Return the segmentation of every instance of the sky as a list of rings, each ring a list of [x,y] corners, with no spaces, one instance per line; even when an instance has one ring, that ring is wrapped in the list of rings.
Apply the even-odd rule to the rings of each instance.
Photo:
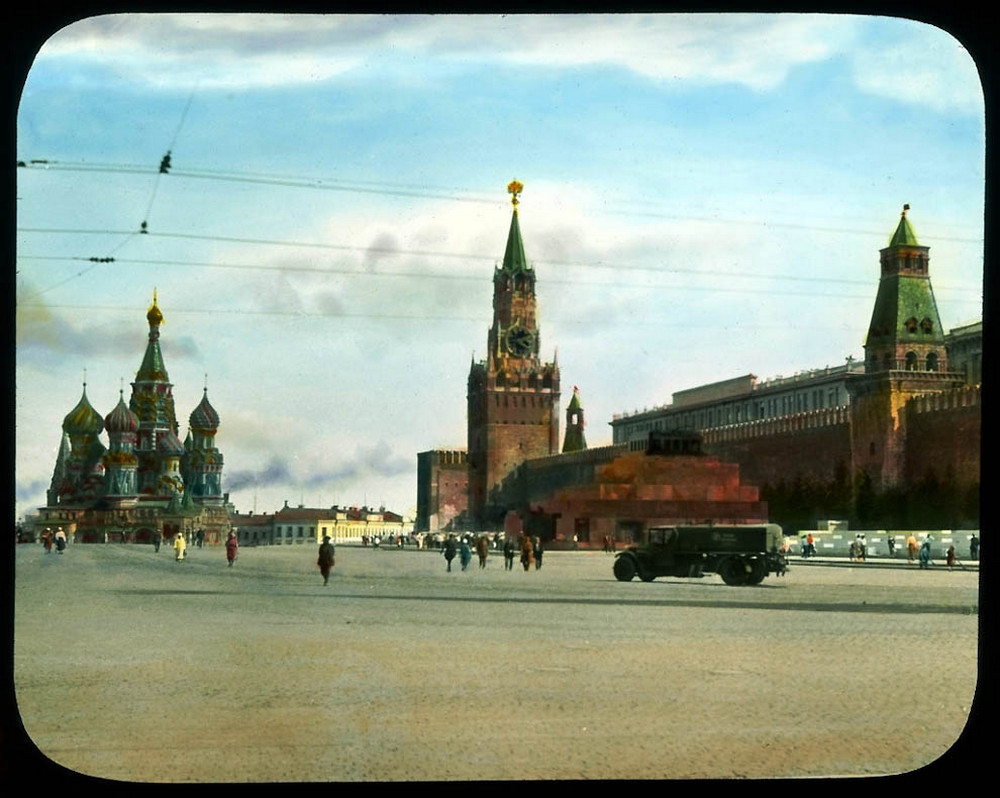
[[[613,416],[668,403],[673,392],[750,373],[765,379],[860,359],[878,282],[880,256],[906,202],[919,242],[930,247],[931,280],[946,329],[982,318],[985,154],[984,96],[974,60],[950,33],[920,21],[876,16],[785,14],[498,16],[123,15],[80,19],[45,40],[27,75],[17,113],[16,230],[16,516],[44,505],[65,418],[85,389],[92,405],[105,416],[129,390],[147,343],[146,313],[155,290],[164,319],[160,341],[183,438],[204,389],[221,420],[216,442],[224,456],[223,489],[240,512],[368,504],[415,516],[417,452],[466,446],[466,383],[471,363],[484,357],[492,313],[492,271],[503,256],[512,208],[506,186],[515,178],[523,184],[519,217],[526,253],[536,272],[542,358],[560,364],[563,410],[578,386],[591,447],[610,443]]]

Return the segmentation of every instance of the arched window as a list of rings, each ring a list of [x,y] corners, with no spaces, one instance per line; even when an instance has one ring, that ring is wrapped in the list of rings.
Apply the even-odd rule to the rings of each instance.
[[[911,317],[905,321],[905,326],[908,333],[915,334],[917,330],[918,323],[916,317]]]
[[[920,323],[921,331],[926,334],[930,334],[933,330],[933,323],[929,318],[925,317]]]
[[[917,356],[915,352],[910,351],[906,353],[906,370],[913,371],[917,369]]]
[[[938,371],[938,357],[936,352],[931,352],[927,354],[926,363],[926,370],[930,372]]]

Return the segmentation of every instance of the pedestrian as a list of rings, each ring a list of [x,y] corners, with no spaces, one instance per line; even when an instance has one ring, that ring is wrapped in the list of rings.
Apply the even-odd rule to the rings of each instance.
[[[62,554],[66,548],[67,542],[67,537],[62,527],[59,527],[56,532],[54,538],[55,545],[58,553]]]
[[[542,542],[539,536],[535,536],[532,541],[533,545],[535,562],[535,570],[541,569],[544,550]]]
[[[970,555],[970,559],[974,560],[978,560],[980,543],[979,538],[973,534],[970,539],[969,545]]]
[[[890,557],[894,557],[895,551],[895,535],[890,534],[887,539],[888,552]]]
[[[814,540],[813,536],[810,531],[806,538],[806,546],[809,557],[815,557],[816,553]]]
[[[228,567],[232,567],[234,562],[237,558],[238,554],[238,541],[236,531],[230,531],[226,543],[226,554],[228,562]]]
[[[930,562],[931,545],[932,537],[928,535],[920,545],[919,560],[919,565],[921,569],[929,568]]]
[[[907,538],[906,542],[908,554],[908,562],[913,563],[917,555],[918,545],[917,540],[914,535],[910,534]]]
[[[179,532],[175,536],[173,545],[175,552],[175,561],[179,563],[181,561],[185,558],[186,542],[183,533]]]
[[[162,538],[161,532],[158,529],[153,532],[152,540],[154,548],[154,552],[158,553],[161,544]]]
[[[578,536],[575,532],[572,537],[572,547],[574,551],[578,550],[579,548]]]
[[[946,555],[946,559],[947,567],[951,570],[955,564],[956,556],[956,551],[954,546],[952,543],[947,550]]]
[[[532,542],[529,536],[525,534],[521,536],[520,551],[521,555],[520,560],[525,572],[529,571],[534,558]]]
[[[53,545],[53,534],[50,528],[46,528],[41,535],[41,540],[45,549],[46,554],[51,553]]]
[[[480,569],[485,569],[489,551],[489,539],[485,534],[480,536],[476,540],[476,549],[479,560],[479,565]]]
[[[450,573],[452,561],[456,555],[458,546],[454,535],[452,534],[444,541],[442,553],[446,560],[447,564],[447,571]]]
[[[463,537],[459,549],[459,554],[461,566],[461,570],[465,571],[470,563],[472,558],[472,551],[467,539]]]
[[[317,564],[323,577],[323,584],[327,585],[331,570],[335,564],[335,548],[331,542],[330,536],[324,535],[322,543],[319,548]]]
[[[503,545],[503,551],[505,562],[505,570],[512,570],[516,548],[512,537],[508,536],[505,537]]]

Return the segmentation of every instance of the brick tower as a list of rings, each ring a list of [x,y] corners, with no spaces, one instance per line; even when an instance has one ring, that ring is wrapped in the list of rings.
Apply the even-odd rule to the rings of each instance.
[[[481,528],[496,526],[499,520],[490,506],[491,493],[516,466],[527,459],[557,453],[559,442],[559,371],[557,362],[541,362],[534,270],[526,259],[519,225],[518,206],[522,185],[515,180],[507,188],[512,197],[513,211],[503,264],[494,270],[493,322],[489,330],[486,360],[472,363],[468,380],[468,428],[469,510],[471,520]]]
[[[929,276],[929,248],[919,244],[907,216],[909,205],[904,205],[900,221],[887,246],[880,251],[881,277],[865,344],[865,378],[848,384],[851,395],[851,445],[854,471],[867,473],[875,490],[899,486],[905,478],[907,433],[903,408],[907,400],[918,394],[936,392],[961,384],[961,376],[949,372],[944,336]]]

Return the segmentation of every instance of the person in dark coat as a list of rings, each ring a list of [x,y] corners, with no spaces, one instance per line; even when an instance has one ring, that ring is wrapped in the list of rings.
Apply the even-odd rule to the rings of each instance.
[[[970,551],[970,559],[977,560],[979,556],[979,550],[980,544],[979,539],[976,535],[972,535],[970,539],[969,547]]]
[[[927,536],[921,544],[919,554],[919,566],[922,570],[930,567],[931,541],[932,540],[931,536]]]
[[[443,555],[447,562],[447,571],[451,572],[451,564],[457,553],[458,545],[453,534],[449,536],[445,541],[443,547]]]
[[[323,536],[323,542],[319,548],[317,564],[323,577],[324,585],[327,585],[330,573],[335,564],[335,548],[331,542],[330,536]]]
[[[506,536],[503,545],[503,551],[505,563],[505,570],[512,570],[516,549],[514,541],[511,536]]]
[[[535,560],[535,570],[541,569],[544,550],[542,542],[539,536],[534,536],[532,540]]]
[[[472,558],[472,550],[467,539],[462,539],[459,549],[460,562],[462,571],[465,571],[470,563]]]
[[[233,564],[238,555],[238,541],[236,533],[234,531],[230,531],[226,543],[226,553],[229,567],[232,567]]]
[[[159,551],[162,539],[162,536],[159,530],[155,530],[153,533],[152,540],[154,548],[154,553]]]

